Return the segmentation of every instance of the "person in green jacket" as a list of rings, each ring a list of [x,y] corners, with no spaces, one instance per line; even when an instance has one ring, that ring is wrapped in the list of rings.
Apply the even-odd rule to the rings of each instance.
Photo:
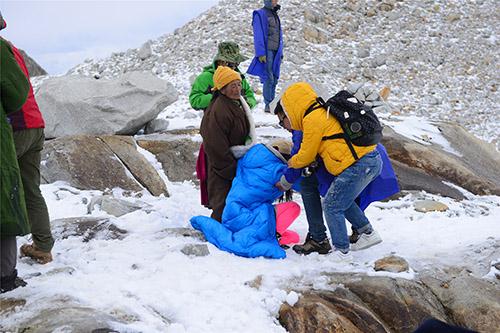
[[[212,89],[214,85],[213,76],[218,66],[226,66],[240,73],[242,77],[242,95],[250,107],[253,108],[257,103],[253,91],[251,87],[238,68],[239,64],[248,59],[240,54],[239,47],[235,42],[221,42],[218,46],[218,52],[214,59],[213,63],[203,68],[203,72],[195,79],[189,97],[190,105],[196,110],[205,110],[212,99]]]
[[[17,252],[16,236],[27,235],[30,231],[19,166],[17,159],[11,126],[7,120],[7,114],[19,110],[24,104],[27,98],[29,89],[29,82],[16,61],[9,43],[0,37],[0,191],[0,199],[1,203],[0,218],[0,292],[4,293],[20,286],[26,286],[25,282],[17,276],[16,264]]]

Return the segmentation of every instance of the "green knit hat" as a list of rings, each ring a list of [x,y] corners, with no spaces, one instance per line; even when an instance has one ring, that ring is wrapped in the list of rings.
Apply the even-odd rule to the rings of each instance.
[[[240,54],[239,46],[233,42],[221,42],[218,46],[218,52],[213,61],[221,60],[219,61],[224,61],[238,64],[248,59],[248,58]]]

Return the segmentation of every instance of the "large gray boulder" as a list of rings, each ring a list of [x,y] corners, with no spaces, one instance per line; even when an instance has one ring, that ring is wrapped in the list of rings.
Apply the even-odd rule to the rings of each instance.
[[[428,145],[412,140],[401,135],[389,127],[384,127],[384,137],[382,141],[392,161],[402,189],[407,190],[422,190],[459,199],[463,198],[461,192],[443,182],[453,183],[477,195],[500,195],[500,154],[496,151],[494,146],[478,139],[464,130],[460,125],[449,123],[439,122],[434,124],[449,143],[455,154],[434,143]]]
[[[129,72],[116,79],[97,79],[80,76],[66,76],[49,78],[43,82],[37,91],[36,98],[46,122],[45,134],[48,139],[67,135],[79,135],[83,134],[98,135],[116,134],[133,135],[146,124],[155,118],[165,107],[177,100],[178,94],[172,84],[160,79],[149,72]]]
[[[330,286],[324,290],[301,286],[299,291],[302,295],[297,303],[292,306],[285,303],[281,307],[279,314],[279,322],[289,333],[328,332],[356,333],[361,332],[394,332],[411,333],[426,319],[433,317],[448,323],[466,327],[481,332],[497,332],[500,325],[500,291],[498,282],[474,277],[463,270],[457,274],[448,272],[432,270],[417,276],[412,280],[378,276],[371,276],[354,273],[323,273]],[[450,271],[459,268],[453,266]]]
[[[102,190],[111,189],[116,187],[135,192],[145,189],[155,196],[162,195],[169,196],[165,183],[156,170],[138,150],[132,137],[118,136],[105,136],[101,137],[87,136],[69,136],[46,142],[42,155],[41,173],[42,181],[49,183],[57,181],[64,181],[76,188],[88,190]]]
[[[91,189],[103,191],[117,187],[135,192],[143,190],[138,182],[130,176],[123,164],[115,155],[111,149],[101,140],[96,137],[88,136],[74,136],[56,139],[46,142],[42,152],[41,175],[43,182],[50,183],[57,181],[64,181],[76,188],[89,190]]]
[[[497,281],[483,279],[472,276],[467,271],[463,270],[458,274],[446,274],[443,272],[426,272],[421,279],[424,285],[431,290],[433,294],[437,296],[451,319],[458,324],[480,332],[497,332],[500,327],[500,286]]]

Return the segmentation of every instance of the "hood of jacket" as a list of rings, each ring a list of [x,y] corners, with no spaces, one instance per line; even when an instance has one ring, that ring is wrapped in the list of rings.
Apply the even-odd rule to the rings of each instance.
[[[291,85],[283,94],[280,102],[282,107],[290,121],[292,129],[303,131],[303,120],[306,110],[313,104],[314,104],[318,96],[310,84],[304,82],[300,82]],[[313,112],[320,112],[317,110]],[[326,110],[322,109],[325,113]]]

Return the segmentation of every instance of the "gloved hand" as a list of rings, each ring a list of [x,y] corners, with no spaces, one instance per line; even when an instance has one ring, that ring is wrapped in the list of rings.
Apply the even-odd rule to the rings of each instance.
[[[275,185],[280,191],[284,192],[290,190],[293,184],[289,183],[284,175],[282,175],[280,179]]]
[[[213,94],[212,88],[209,84],[207,88],[207,89],[204,94],[206,95],[207,94]]]
[[[284,192],[286,191],[286,187],[285,189],[282,184],[280,183],[282,182],[278,182],[275,184],[275,188],[276,187],[280,190],[278,191]]]
[[[305,167],[302,171],[302,176],[305,177],[309,177],[317,170],[319,166],[317,161],[313,161],[309,166]]]
[[[264,63],[266,63],[266,56],[264,55],[262,56],[261,56],[258,58],[259,62]]]

